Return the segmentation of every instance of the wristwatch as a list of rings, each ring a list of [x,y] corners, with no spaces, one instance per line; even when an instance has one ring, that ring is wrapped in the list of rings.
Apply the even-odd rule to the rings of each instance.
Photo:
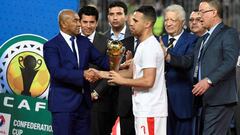
[[[205,79],[207,80],[208,84],[212,86],[213,82],[212,84],[212,81],[208,78]]]
[[[91,94],[94,99],[98,99],[99,95],[94,89],[93,92]]]

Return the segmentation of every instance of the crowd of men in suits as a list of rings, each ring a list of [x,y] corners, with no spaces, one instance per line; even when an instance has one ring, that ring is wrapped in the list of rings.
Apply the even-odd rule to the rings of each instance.
[[[131,63],[139,44],[139,35],[135,34],[138,28],[134,28],[132,24],[137,24],[139,14],[148,19],[152,17],[149,14],[151,7],[146,6],[142,6],[131,15],[134,17],[128,17],[127,5],[121,1],[114,1],[108,6],[107,15],[110,29],[104,33],[96,32],[99,14],[96,8],[92,6],[83,6],[77,13],[67,9],[60,11],[58,18],[59,22],[60,31],[58,35],[44,44],[44,58],[51,76],[51,84],[49,94],[49,109],[52,114],[52,119],[53,133],[57,135],[76,135],[80,134],[89,135],[110,135],[116,120],[119,118],[120,122],[121,135],[131,135],[140,134],[136,124],[136,112],[133,116],[133,102],[132,98],[134,90],[131,84],[112,86],[108,85],[108,79],[102,79],[100,70],[109,70],[109,60],[106,54],[107,44],[108,40],[116,40],[121,41],[129,53],[124,57],[122,62]],[[223,135],[227,134],[233,118],[238,119],[237,113],[240,109],[235,109],[237,105],[238,99],[237,86],[239,90],[239,79],[240,67],[236,65],[239,54],[240,43],[237,31],[223,24],[222,19],[222,12],[221,5],[218,0],[202,0],[199,6],[199,9],[192,12],[189,19],[189,24],[190,32],[185,29],[186,21],[186,14],[182,6],[174,4],[167,7],[164,11],[164,26],[167,33],[160,37],[155,37],[163,48],[159,50],[164,51],[166,88],[168,99],[168,106],[164,109],[168,112],[166,133],[148,129],[149,132],[160,133],[171,135],[211,135],[209,134]],[[235,120],[237,128],[239,121]],[[236,82],[236,70],[238,78]],[[116,78],[112,77],[110,79],[114,80]],[[91,68],[98,69],[93,71]],[[115,73],[110,74],[115,76]]]

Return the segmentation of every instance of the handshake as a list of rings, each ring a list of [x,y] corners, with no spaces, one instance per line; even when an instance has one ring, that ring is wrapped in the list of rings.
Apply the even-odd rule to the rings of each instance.
[[[96,69],[92,68],[87,69],[89,70],[84,70],[84,78],[90,82],[92,83],[98,80],[103,78],[106,79],[111,79],[113,71],[100,71]],[[120,68],[120,70],[124,69],[128,69],[130,66],[131,65],[133,56],[131,51],[127,50],[129,51],[126,51],[125,59],[126,57],[126,59],[124,63],[120,64],[119,70]]]
[[[93,83],[98,80],[104,78],[108,78],[109,76],[109,72],[107,71],[100,71],[96,69],[92,68],[87,69],[89,70],[84,70],[84,78],[91,83]]]
[[[91,83],[92,83],[100,79],[104,78],[108,78],[110,76],[110,72],[106,71],[100,71],[93,68],[91,68],[89,69],[84,71],[84,78],[90,82]],[[92,100],[97,100],[99,97],[98,91],[97,93],[94,89],[91,93],[91,96]]]

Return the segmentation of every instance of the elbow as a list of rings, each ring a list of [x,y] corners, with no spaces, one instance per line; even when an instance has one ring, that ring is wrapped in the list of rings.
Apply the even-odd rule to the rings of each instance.
[[[147,89],[149,89],[153,87],[154,85],[154,81],[147,81],[143,84],[146,86],[143,86]]]

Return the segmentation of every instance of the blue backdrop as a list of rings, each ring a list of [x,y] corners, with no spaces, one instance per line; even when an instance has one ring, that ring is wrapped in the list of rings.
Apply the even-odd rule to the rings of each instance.
[[[49,75],[42,57],[42,49],[45,42],[55,36],[59,32],[58,23],[58,14],[61,9],[71,9],[77,12],[80,6],[80,0],[1,0],[0,5],[0,123],[0,133],[9,134],[19,134],[26,135],[35,134],[50,135],[52,134],[51,119],[51,115],[48,110],[46,96],[47,98],[48,89]],[[31,56],[35,58],[35,60],[41,61],[41,63],[35,66],[34,70],[36,69],[37,73],[30,85],[31,87],[27,90],[31,91],[31,95],[26,95],[21,93],[23,89],[23,84],[26,84],[22,76],[21,68],[25,69],[23,62],[19,58],[23,58],[27,56]],[[30,126],[22,126],[16,123],[28,123],[34,126],[37,125],[41,128],[33,128]]]
[[[29,33],[39,35],[47,39],[51,38],[58,33],[58,27],[57,18],[58,12],[62,9],[72,9],[76,11],[78,11],[80,4],[80,0],[2,0],[0,4],[0,24],[1,28],[0,33],[0,45],[1,45],[6,41],[12,37],[16,35],[27,33]]]

